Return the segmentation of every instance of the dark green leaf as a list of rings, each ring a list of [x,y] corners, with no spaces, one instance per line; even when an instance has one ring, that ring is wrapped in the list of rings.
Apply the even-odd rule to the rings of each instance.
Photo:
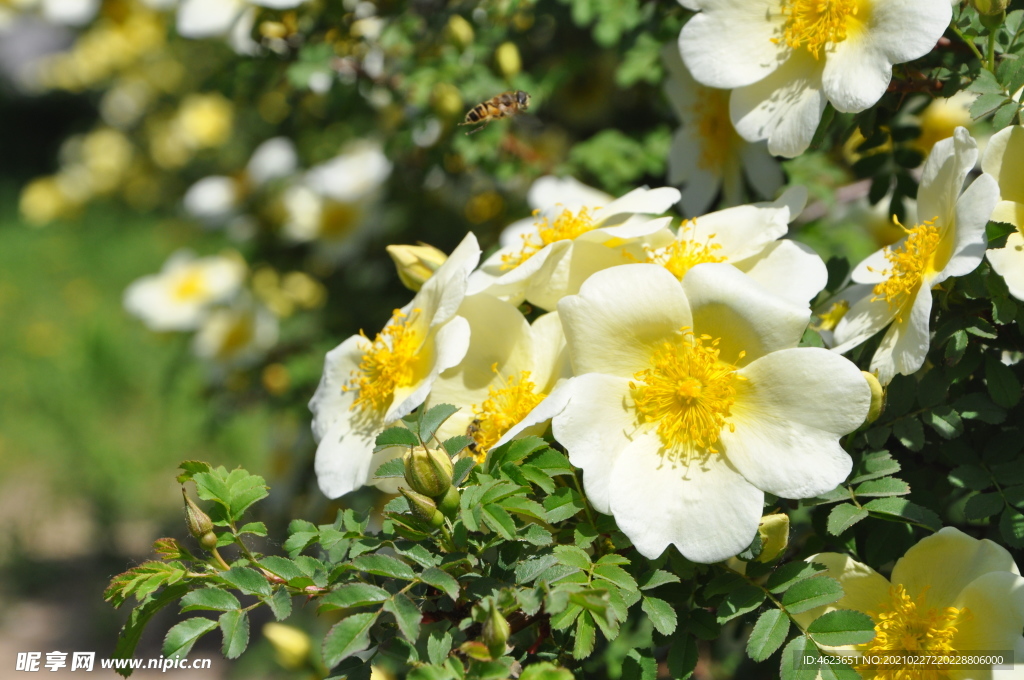
[[[492,503],[483,506],[483,520],[486,525],[506,540],[514,540],[516,531],[516,526],[514,521],[507,511],[500,506]]]
[[[158,593],[151,599],[134,608],[130,613],[128,619],[119,633],[113,655],[114,659],[129,659],[133,657],[135,649],[148,622],[159,610],[180,598],[188,592],[189,586],[183,582],[168,587]],[[116,670],[123,677],[129,677],[133,671],[129,668]]]
[[[1005,510],[1002,514],[999,522],[1000,532],[1005,541],[1012,547],[1017,548],[1024,548],[1024,514],[1014,509],[1010,508]]]
[[[764,661],[774,653],[784,642],[790,629],[789,619],[782,610],[772,608],[761,614],[754,626],[747,643],[747,655],[756,662]]]
[[[267,528],[263,522],[253,522],[243,525],[238,531],[239,534],[250,534],[265,537],[267,536]]]
[[[592,614],[588,611],[583,611],[577,620],[576,629],[576,635],[573,650],[573,658],[579,660],[589,657],[593,651],[596,639],[596,630]]]
[[[440,590],[449,596],[454,601],[458,600],[460,589],[457,580],[449,574],[435,567],[429,567],[421,573],[420,578],[423,582]]]
[[[375,478],[403,478],[405,475],[405,470],[404,459],[401,457],[395,457],[379,466],[374,474]]]
[[[458,435],[449,438],[442,442],[442,447],[451,459],[473,443],[473,439],[466,435]]]
[[[574,546],[559,545],[553,549],[559,563],[582,570],[589,570],[591,566],[591,560],[589,555],[581,549]]]
[[[837,505],[830,511],[827,523],[827,529],[830,534],[838,536],[855,524],[869,516],[868,511],[849,503],[846,503]]]
[[[190,592],[181,600],[182,612],[198,610],[228,611],[241,608],[237,597],[223,589],[210,587]]]
[[[949,473],[948,478],[951,484],[958,487],[979,491],[989,488],[993,485],[993,481],[990,475],[982,468],[976,465],[962,465],[955,468]]]
[[[238,658],[245,650],[248,645],[249,637],[249,619],[247,613],[239,609],[226,612],[219,617],[219,625],[223,635],[222,653],[228,659]]]
[[[462,485],[473,469],[476,465],[475,459],[471,457],[466,457],[455,462],[453,473],[453,479],[452,484],[457,487]]]
[[[973,520],[977,520],[992,516],[998,513],[1004,508],[1005,504],[1003,497],[1000,493],[991,492],[976,494],[970,497],[964,507],[964,514],[967,519]]]
[[[641,605],[642,609],[647,615],[658,632],[664,635],[671,635],[675,630],[678,624],[677,616],[672,606],[667,602],[659,598],[644,596]]]
[[[583,502],[577,491],[568,487],[561,487],[545,499],[543,504],[547,513],[549,523],[556,523],[561,522],[579,513],[584,507]]]
[[[717,619],[719,623],[723,623],[758,608],[764,601],[766,596],[761,588],[751,585],[745,585],[728,593],[718,608]]]
[[[785,646],[780,661],[780,680],[816,680],[818,673],[818,666],[816,659],[821,655],[816,645],[809,639],[803,635],[798,635]],[[806,658],[811,658],[815,660],[812,664],[804,665],[802,661]]]
[[[935,513],[903,498],[893,497],[874,499],[863,506],[868,510],[880,515],[899,518],[913,523],[922,525],[937,531],[941,526],[941,521]]]
[[[906,417],[895,421],[893,425],[893,433],[905,447],[912,451],[920,451],[924,445],[924,434],[923,427],[920,420],[915,417]]]
[[[573,675],[568,669],[557,667],[550,663],[546,662],[530,664],[523,671],[518,680],[575,680]]]
[[[965,395],[954,402],[952,407],[960,414],[963,419],[976,420],[991,424],[1001,424],[1006,418],[1006,412],[991,401],[986,394],[976,392]]]
[[[253,569],[246,567],[234,567],[227,571],[220,572],[218,576],[244,593],[250,595],[271,596],[271,588],[265,576]]]
[[[655,570],[654,572],[641,578],[640,590],[650,590],[669,583],[680,583],[679,577],[666,571],[660,570]]]
[[[415,579],[415,574],[409,565],[391,556],[376,554],[367,554],[354,558],[351,563],[357,570],[368,573],[411,581]]]
[[[817,644],[834,647],[861,644],[871,641],[876,636],[874,623],[871,617],[859,611],[845,610],[835,610],[826,613],[814,620],[807,628],[807,632]]]
[[[976,120],[981,118],[993,112],[1007,100],[1006,94],[999,92],[998,93],[982,94],[973,102],[970,108],[970,115]]]
[[[329,609],[343,609],[379,603],[388,599],[391,595],[385,590],[373,585],[361,583],[351,583],[342,586],[320,598],[320,608],[324,610]]]
[[[432,664],[440,665],[444,663],[452,649],[453,639],[451,633],[446,631],[432,630],[427,640],[427,652],[428,658]]]
[[[824,565],[811,562],[793,562],[781,566],[770,575],[766,582],[766,587],[773,593],[777,594],[783,592],[798,582],[816,575],[827,569]]]
[[[998,131],[1012,124],[1017,115],[1019,108],[1019,104],[1012,100],[1008,100],[995,111],[992,118],[992,125],[994,130]]]
[[[307,576],[294,561],[278,556],[271,556],[264,557],[260,562],[261,566],[272,573],[287,581]]]
[[[449,404],[438,404],[421,414],[419,420],[419,434],[420,438],[423,442],[427,442],[431,440],[438,427],[459,410],[456,406]]]
[[[925,412],[920,418],[941,436],[946,439],[953,439],[963,434],[963,423],[958,413],[947,405],[942,405]]]
[[[989,354],[985,359],[985,371],[986,383],[989,394],[995,403],[1000,406],[1008,409],[1013,407],[1021,400],[1021,384],[1011,368]]]
[[[167,658],[182,658],[187,656],[192,647],[201,636],[217,628],[217,621],[201,617],[194,617],[183,621],[177,624],[170,629],[165,637],[161,653]]]
[[[627,572],[619,566],[604,564],[599,564],[593,570],[593,575],[597,578],[608,581],[625,590],[630,591],[637,591],[638,587],[634,578]]]
[[[894,474],[900,471],[900,464],[892,458],[889,452],[884,450],[865,454],[865,455],[854,475],[850,478],[850,484],[858,484],[870,480]]]
[[[782,602],[786,609],[791,613],[800,613],[817,607],[835,602],[843,596],[843,591],[838,581],[828,577],[819,576],[814,578],[806,579],[793,584],[783,595]]]
[[[905,481],[891,477],[887,477],[865,482],[856,487],[854,491],[855,495],[859,497],[883,497],[903,495],[910,493],[910,487]]]
[[[383,430],[375,439],[375,452],[392,447],[415,447],[421,444],[415,433],[404,427],[400,426],[396,426]]]
[[[367,648],[370,643],[369,632],[379,613],[366,612],[354,614],[334,625],[328,632],[323,641],[322,652],[324,663],[328,668],[332,668],[348,657]]]
[[[403,636],[414,645],[419,636],[420,624],[422,615],[418,608],[406,595],[399,593],[384,602],[383,609],[393,615]]]
[[[286,619],[291,614],[292,608],[291,597],[287,590],[282,588],[275,591],[272,597],[268,598],[262,598],[267,604],[271,610],[276,620],[279,621]]]
[[[848,665],[839,663],[833,664],[823,664],[820,668],[820,674],[821,680],[862,680],[862,676],[858,672]]]

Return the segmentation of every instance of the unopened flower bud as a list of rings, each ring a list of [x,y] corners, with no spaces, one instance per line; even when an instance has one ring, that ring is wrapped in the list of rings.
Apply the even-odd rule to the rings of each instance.
[[[487,619],[483,625],[481,636],[491,655],[492,659],[496,659],[504,655],[507,641],[511,631],[508,621],[504,618],[496,604],[492,604]]]
[[[446,254],[430,245],[422,244],[416,246],[408,245],[390,245],[385,248],[395,263],[399,277],[405,287],[417,293],[422,286],[447,259]]]
[[[444,451],[427,449],[423,447],[416,447],[404,456],[405,480],[413,490],[432,498],[442,497],[451,486],[453,474],[453,466],[451,460]]]
[[[216,546],[217,541],[217,537],[213,530],[213,523],[209,516],[204,513],[188,496],[184,487],[182,487],[183,498],[185,502],[186,522],[190,534],[199,541],[202,546],[207,549],[211,549]]]
[[[868,414],[865,423],[868,424],[874,422],[881,414],[885,406],[885,398],[884,389],[874,374],[862,370],[862,374],[870,387],[871,395],[871,400]]]
[[[987,16],[998,15],[1004,12],[1007,8],[1009,4],[1009,0],[971,0],[971,4],[983,17]]]
[[[511,79],[520,72],[522,65],[521,57],[517,46],[511,42],[504,42],[496,49],[495,56],[495,61],[501,74],[507,79]]]
[[[775,559],[785,550],[788,545],[790,523],[788,515],[780,513],[763,516],[760,521],[758,530],[762,544],[762,550],[756,561],[769,562]]]
[[[422,520],[434,527],[439,527],[444,521],[444,517],[438,510],[433,500],[419,493],[400,487],[399,490],[408,501],[412,514]]]
[[[295,670],[307,665],[312,647],[309,636],[303,631],[295,627],[274,622],[263,625],[263,636],[269,641],[275,652],[276,660],[284,669]]]
[[[437,503],[438,508],[444,516],[454,519],[459,511],[461,498],[458,490],[453,486],[449,486],[448,490],[442,498]]]

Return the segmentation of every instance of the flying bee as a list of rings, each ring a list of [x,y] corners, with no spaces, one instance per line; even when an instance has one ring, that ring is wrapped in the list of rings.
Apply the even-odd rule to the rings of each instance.
[[[488,125],[490,121],[513,116],[528,109],[530,102],[530,95],[523,91],[509,91],[498,95],[487,101],[477,105],[468,112],[461,126],[483,123],[480,127],[467,131],[467,135],[480,131]]]

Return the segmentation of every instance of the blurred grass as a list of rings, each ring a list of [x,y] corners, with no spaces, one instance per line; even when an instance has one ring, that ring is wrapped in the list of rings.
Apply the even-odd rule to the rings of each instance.
[[[122,310],[121,293],[134,278],[157,271],[169,253],[187,243],[197,244],[195,232],[172,221],[141,217],[120,209],[98,206],[77,222],[34,229],[21,223],[15,214],[16,195],[10,187],[0,187],[0,487],[21,479],[48,486],[54,507],[41,509],[52,514],[84,504],[98,528],[109,527],[122,520],[146,517],[157,521],[178,510],[181,500],[173,480],[179,460],[198,458],[229,466],[244,465],[260,471],[269,445],[269,416],[256,408],[227,416],[204,403],[203,389],[207,379],[203,367],[191,356],[186,335],[156,335]],[[220,246],[212,235],[198,240],[214,253]]]

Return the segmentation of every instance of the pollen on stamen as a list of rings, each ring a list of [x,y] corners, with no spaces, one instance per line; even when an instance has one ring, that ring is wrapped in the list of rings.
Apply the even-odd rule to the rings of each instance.
[[[716,447],[724,428],[735,431],[735,424],[730,421],[739,383],[745,379],[737,374],[737,366],[720,359],[719,340],[706,335],[695,336],[689,328],[683,328],[676,339],[662,343],[651,356],[651,367],[635,374],[630,389],[640,423],[653,423],[663,444],[663,456],[672,466],[706,462],[711,455],[720,453]],[[744,353],[740,352],[736,361],[742,360]]]
[[[847,39],[851,23],[856,19],[860,9],[860,0],[782,0],[781,13],[787,18],[782,39],[771,39],[776,43],[784,42],[794,50],[804,46],[815,58],[819,59],[822,48],[841,42]]]
[[[905,228],[894,215],[893,222],[907,233],[907,237],[900,247],[885,249],[885,256],[891,266],[882,272],[869,268],[873,272],[881,274],[887,278],[874,286],[872,301],[885,300],[893,311],[897,311],[897,321],[902,322],[904,313],[913,295],[921,284],[927,272],[934,267],[935,254],[941,241],[940,231],[935,225],[937,217],[926,221],[910,229]]]
[[[501,269],[510,270],[522,264],[546,246],[561,240],[571,240],[597,227],[594,213],[601,208],[584,207],[575,212],[565,208],[553,221],[547,217],[541,217],[534,222],[535,230],[522,234],[523,245],[519,253],[510,253],[503,255]],[[540,214],[540,210],[534,210],[533,214],[536,218]]]
[[[357,391],[358,395],[350,408],[358,407],[364,411],[384,411],[390,404],[397,388],[410,385],[415,375],[415,364],[422,340],[413,328],[412,321],[420,310],[414,309],[408,316],[396,308],[390,322],[374,339],[364,353],[358,366],[353,372],[348,384],[341,387],[344,392]],[[359,335],[369,340],[361,330]]]
[[[500,376],[497,364],[491,366],[493,373],[499,374],[499,386],[491,386],[488,390],[488,397],[482,404],[473,406],[474,420],[469,434],[475,442],[474,458],[479,462],[483,462],[489,449],[507,432],[526,417],[547,395],[540,391],[531,379],[531,372],[523,370],[517,375]]]
[[[726,261],[727,256],[715,254],[723,246],[714,242],[715,234],[709,234],[703,242],[699,242],[687,237],[688,233],[694,232],[696,227],[696,219],[686,220],[680,225],[678,238],[665,247],[655,249],[645,246],[646,258],[647,262],[661,265],[681,281],[690,269],[698,264],[705,263],[714,263]]]

